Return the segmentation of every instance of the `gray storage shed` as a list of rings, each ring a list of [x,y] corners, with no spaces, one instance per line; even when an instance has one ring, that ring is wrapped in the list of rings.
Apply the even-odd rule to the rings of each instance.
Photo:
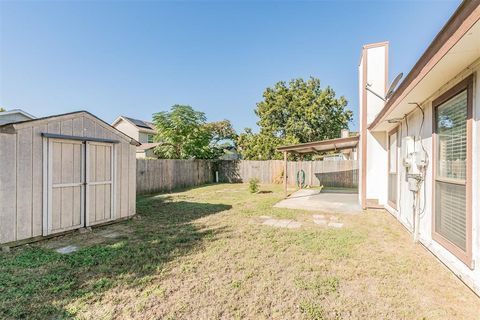
[[[7,124],[0,126],[0,244],[8,244],[61,233],[71,230],[106,223],[135,215],[136,193],[136,147],[139,143],[88,112],[81,111]]]

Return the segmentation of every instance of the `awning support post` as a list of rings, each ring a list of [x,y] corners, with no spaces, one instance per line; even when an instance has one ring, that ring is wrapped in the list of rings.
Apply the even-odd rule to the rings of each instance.
[[[284,151],[284,172],[283,177],[285,198],[286,197],[288,196],[287,187],[288,175],[287,170],[288,166],[287,159],[287,153],[288,152]]]

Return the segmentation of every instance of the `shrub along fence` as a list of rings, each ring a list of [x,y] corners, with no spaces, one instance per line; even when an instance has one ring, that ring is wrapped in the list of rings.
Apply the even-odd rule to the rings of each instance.
[[[178,188],[194,186],[215,182],[215,172],[218,171],[219,182],[236,183],[247,182],[253,178],[258,178],[261,183],[283,183],[284,164],[282,160],[256,161],[243,160],[239,161],[229,160],[212,161],[208,160],[151,160],[137,159],[137,171],[136,180],[138,194],[168,191]],[[354,160],[344,160],[340,161],[288,161],[288,185],[296,185],[297,173],[303,171],[305,175],[305,184],[312,186],[345,187],[358,188],[358,163]]]

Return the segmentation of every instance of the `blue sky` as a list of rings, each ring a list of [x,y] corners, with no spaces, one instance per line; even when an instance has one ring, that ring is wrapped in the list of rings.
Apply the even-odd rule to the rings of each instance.
[[[253,111],[265,88],[280,80],[312,76],[320,78],[323,86],[330,85],[340,95],[345,95],[356,117],[350,127],[357,130],[357,67],[362,44],[390,40],[390,80],[399,72],[408,72],[461,1],[356,2],[276,2],[272,1],[222,2],[187,1],[177,2],[1,2],[0,6],[0,105],[8,109],[21,108],[37,116],[43,116],[85,109],[110,123],[120,114],[148,120],[154,112],[168,109],[173,104],[188,104],[206,113],[208,120],[230,119],[238,132],[247,127],[256,128],[257,119]]]

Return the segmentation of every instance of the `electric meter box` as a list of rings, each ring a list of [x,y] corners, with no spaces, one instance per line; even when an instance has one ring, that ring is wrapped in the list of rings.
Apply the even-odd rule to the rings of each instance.
[[[426,152],[422,150],[415,151],[415,138],[412,136],[406,136],[405,139],[405,147],[406,153],[403,160],[403,165],[409,173],[414,175],[419,174],[428,166],[428,156]]]
[[[416,166],[423,169],[424,168],[428,166],[428,157],[425,151],[422,150],[415,153],[415,158]]]
[[[414,136],[406,136],[404,140],[405,140],[405,152],[406,152],[405,156],[407,156],[415,151],[415,140]]]

